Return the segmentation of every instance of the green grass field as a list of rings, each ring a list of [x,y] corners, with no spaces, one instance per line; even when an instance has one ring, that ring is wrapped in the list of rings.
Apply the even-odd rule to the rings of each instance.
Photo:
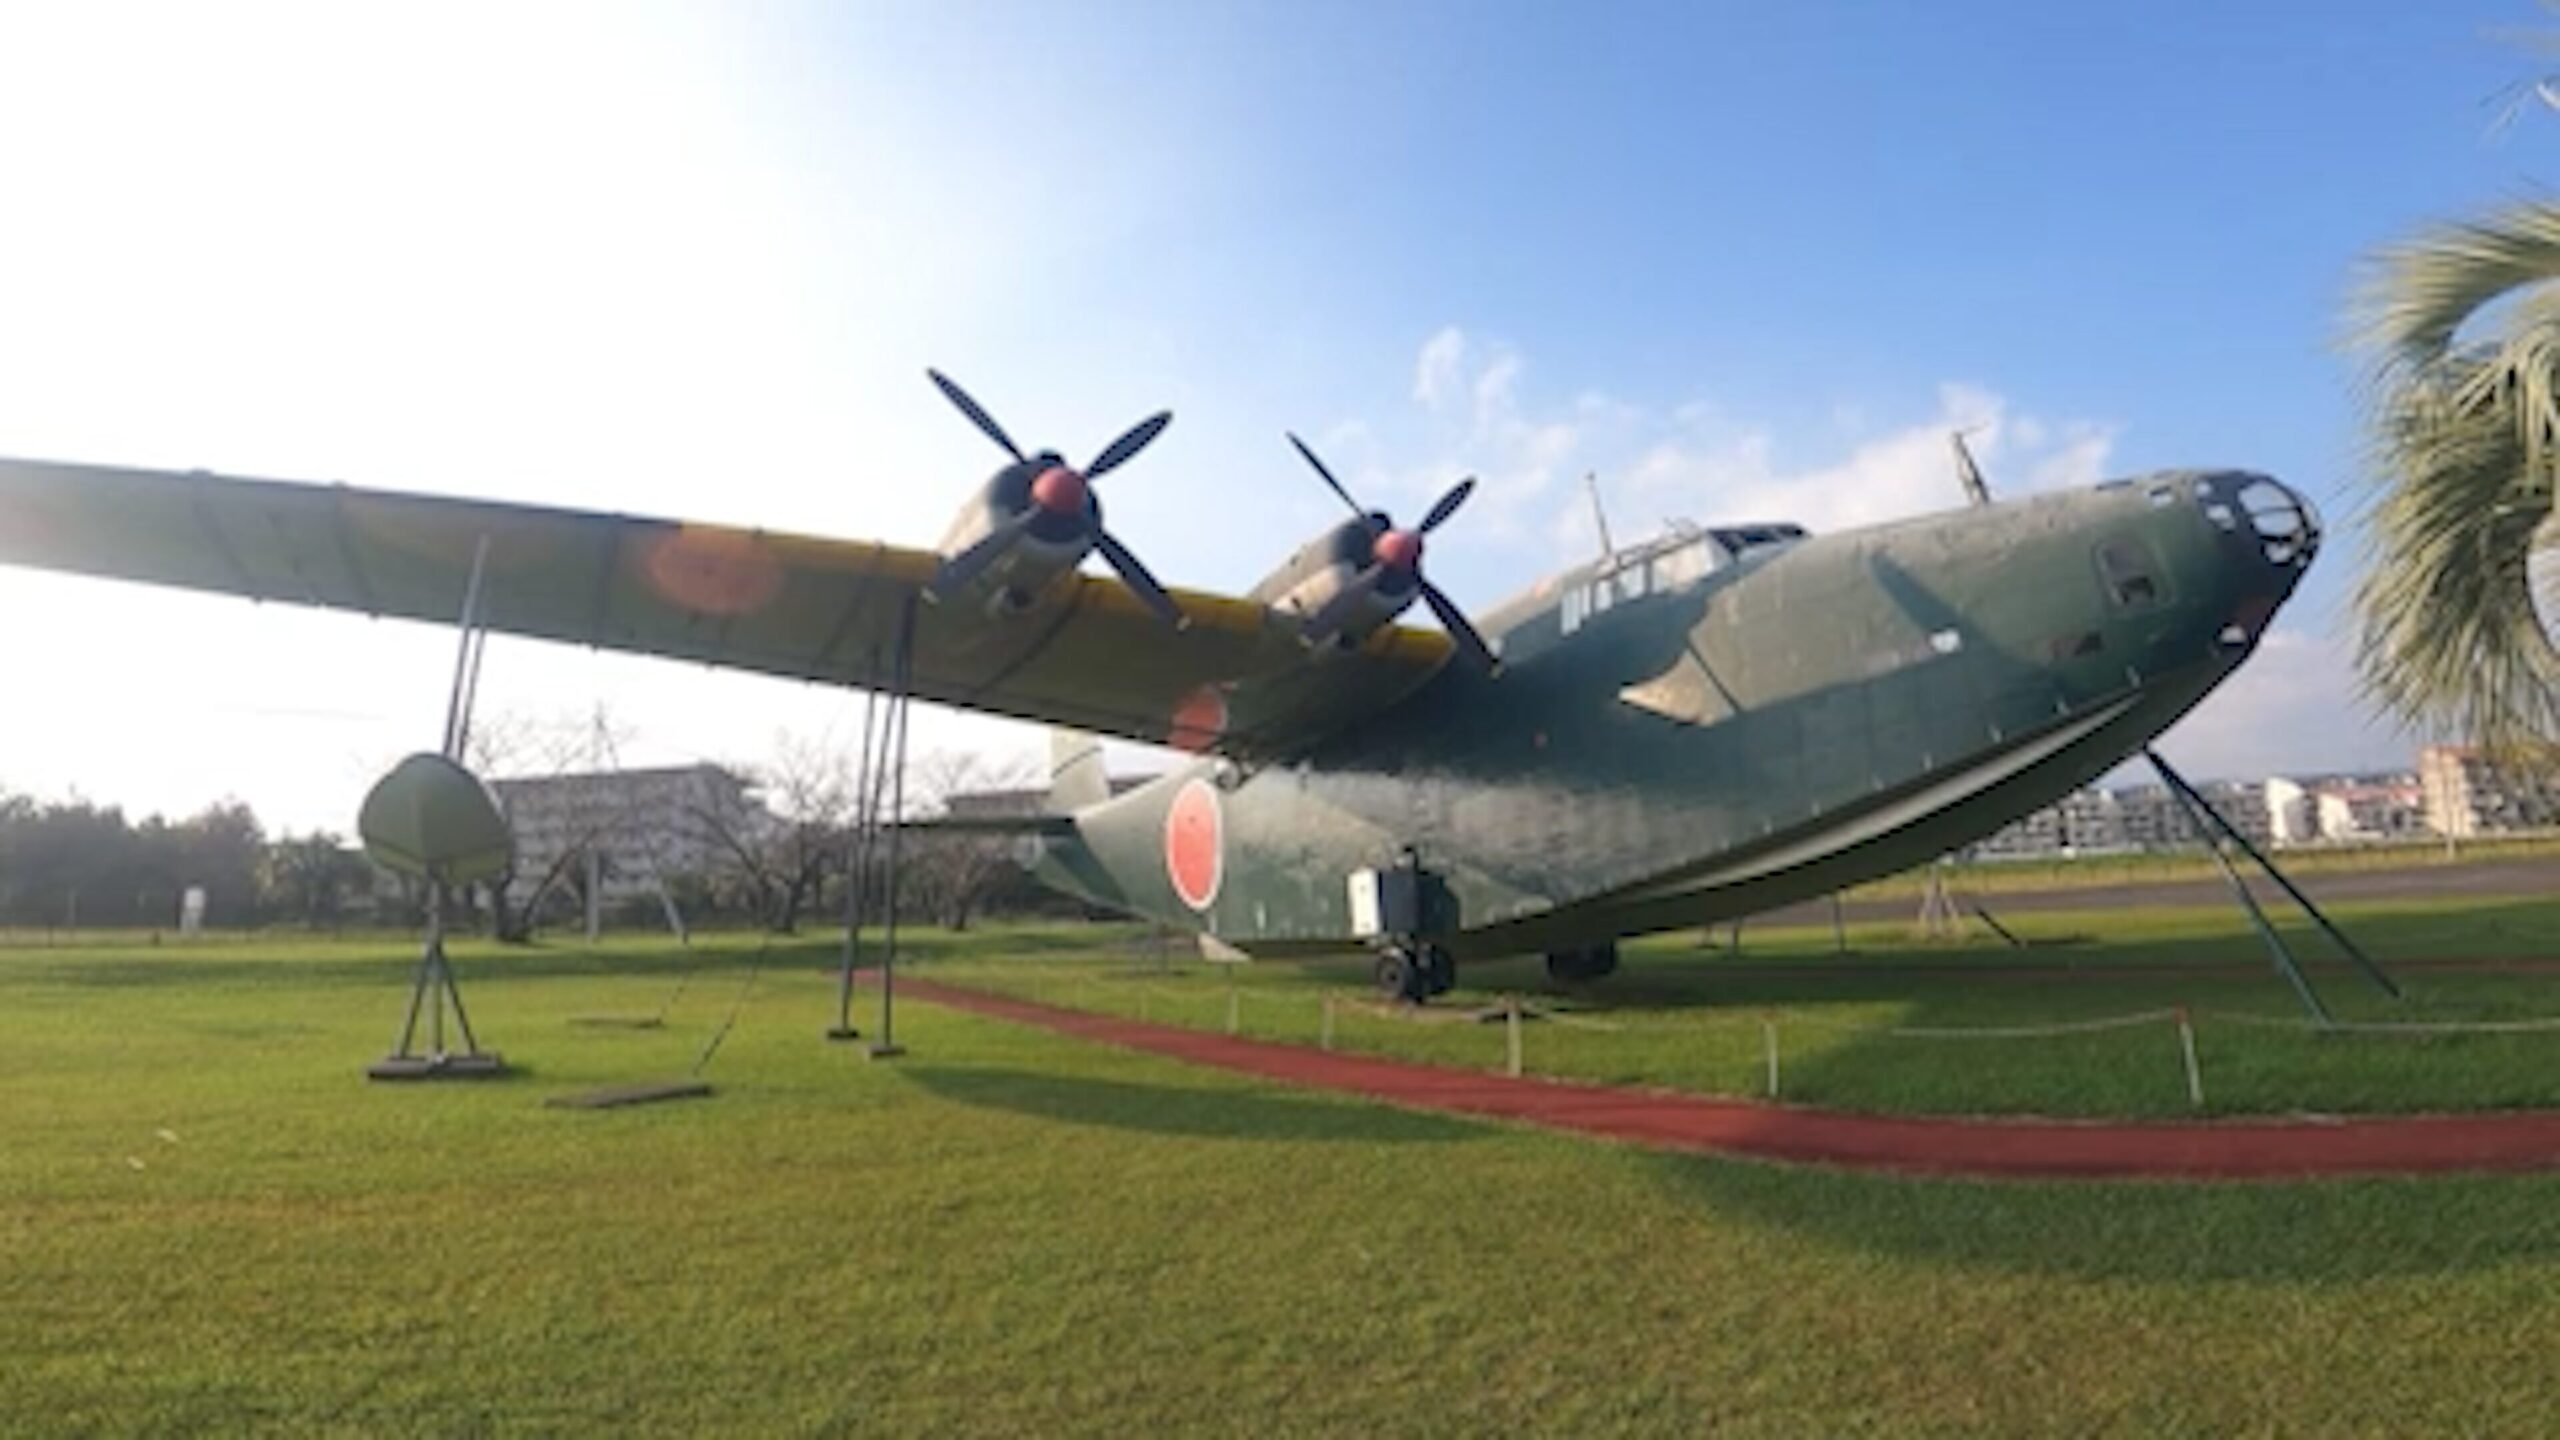
[[[447,1087],[367,1085],[358,1073],[389,1039],[406,983],[398,944],[268,941],[0,950],[0,1434],[241,1432],[1222,1433],[1832,1433],[1861,1430],[2547,1432],[2560,1424],[2547,1337],[2560,1312],[2560,1176],[2226,1185],[1936,1182],[1686,1158],[1306,1094],[914,1004],[900,1017],[908,1058],[876,1064],[817,1038],[833,1010],[823,942],[778,949],[710,1071],[715,1098],[594,1114],[542,1108],[549,1093],[683,1071],[735,999],[760,946],[726,939],[686,956],[661,943],[459,952],[475,1020],[523,1069],[511,1080]],[[1803,976],[1698,985],[1658,950],[1632,961],[1620,1009],[1676,1014],[1833,1004],[1934,1021],[2105,1008],[2135,997],[1992,974],[2012,957],[1929,951],[1900,986],[1806,953]],[[920,970],[1104,990],[1130,965],[1057,930],[919,943]],[[2421,1005],[2528,1009],[2550,993],[2538,976],[2503,991],[2427,975]],[[2513,934],[2472,918],[2408,912],[2400,938],[2500,949]],[[2437,1058],[2506,1075],[2510,1099],[2559,1039],[2500,1059],[2454,1044]],[[1255,971],[1272,1007],[1312,999],[1345,971]],[[655,1011],[691,970],[662,1031],[579,1029],[572,1015]],[[2025,1094],[1988,1061],[1938,1064],[1994,1098]],[[2214,943],[2155,918],[2151,964]],[[1808,937],[1753,939],[1746,966],[1820,948]],[[1444,1026],[1441,1035],[1494,1063],[1496,1031]],[[2262,983],[2222,999],[2280,1015],[2283,995]],[[1222,979],[1152,980],[1222,1007]],[[1792,1067],[1811,1087],[1853,1044]],[[2492,919],[2551,933],[2547,908]],[[2094,968],[2118,947],[2081,946],[2066,958]],[[2243,1068],[2208,1054],[2209,1084]]]
[[[959,955],[925,960],[921,973],[1052,1003],[1220,1030],[1232,1009],[1240,1034],[1314,1044],[1322,1039],[1329,995],[1337,1047],[1486,1069],[1505,1063],[1503,1027],[1457,1020],[1513,995],[1556,1016],[1524,1025],[1524,1066],[1540,1073],[1753,1097],[1766,1093],[1765,1020],[1776,1024],[1783,1099],[1872,1111],[2103,1116],[2193,1115],[2174,1025],[2166,1017],[2093,1033],[1978,1037],[1897,1032],[2070,1024],[2189,1007],[2209,1114],[2399,1112],[2560,1104],[2560,900],[2466,901],[2338,906],[2341,924],[2405,986],[2406,1000],[2388,1000],[2303,924],[2282,927],[2336,1016],[2346,1021],[2448,1023],[2553,1020],[2550,1031],[2418,1034],[2316,1033],[2254,936],[2230,909],[2019,913],[2007,923],[2029,946],[2014,950],[1979,933],[1960,944],[1918,945],[1899,924],[1852,927],[1843,957],[1828,927],[1746,930],[1742,956],[1702,953],[1694,934],[1636,944],[1612,980],[1559,997],[1530,960],[1462,969],[1460,990],[1423,1012],[1371,1004],[1363,963],[1241,967],[1144,959],[1131,944],[1100,954]]]

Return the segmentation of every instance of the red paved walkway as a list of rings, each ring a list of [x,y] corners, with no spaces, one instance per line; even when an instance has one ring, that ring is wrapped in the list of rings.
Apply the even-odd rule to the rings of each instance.
[[[1539,1078],[1519,1079],[1237,1037],[1044,1005],[923,980],[901,979],[900,990],[913,998],[1051,1029],[1057,1032],[1297,1084],[1356,1094],[1396,1105],[1504,1119],[1671,1149],[1898,1171],[1995,1176],[2262,1178],[2465,1170],[2523,1170],[2560,1166],[2560,1111],[2312,1120],[2117,1122],[1870,1115]]]

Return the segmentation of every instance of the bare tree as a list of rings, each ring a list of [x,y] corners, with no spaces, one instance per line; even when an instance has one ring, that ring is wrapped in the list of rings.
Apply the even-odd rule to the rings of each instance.
[[[932,830],[928,827],[903,837],[901,897],[932,922],[954,930],[965,930],[985,900],[1019,869],[1017,838],[1005,835]],[[1002,758],[969,751],[931,751],[911,762],[906,775],[907,794],[916,809],[926,814],[989,817],[1038,814],[1044,797],[1034,786],[1038,769],[1025,757]]]
[[[465,760],[471,770],[484,778],[556,778],[593,763],[599,727],[613,727],[612,719],[600,708],[590,714],[543,718],[503,711],[474,720]],[[478,889],[478,897],[487,904],[492,936],[507,943],[530,943],[542,905],[577,876],[603,825],[598,819],[549,856],[539,875],[528,877],[519,872],[520,854],[511,851],[507,869]],[[517,899],[519,882],[529,878],[532,883]]]
[[[793,933],[805,913],[824,902],[829,881],[844,872],[855,812],[855,777],[851,757],[813,742],[785,734],[777,738],[773,760],[761,766],[735,768],[752,786],[747,804],[695,804],[687,817],[702,837],[727,858],[729,870],[761,923],[776,933]]]

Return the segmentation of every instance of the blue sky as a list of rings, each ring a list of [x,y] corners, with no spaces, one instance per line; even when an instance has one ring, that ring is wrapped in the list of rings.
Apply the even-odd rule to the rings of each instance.
[[[2012,491],[2184,463],[2247,464],[2302,484],[2342,530],[2354,503],[2353,367],[2336,342],[2357,258],[2424,221],[2533,192],[2560,144],[2560,115],[2489,133],[2495,98],[2537,62],[2492,32],[2560,21],[2513,4],[752,5],[98,6],[0,17],[0,453],[188,466],[678,514],[929,544],[993,455],[921,382],[926,363],[958,374],[1021,436],[1086,451],[1161,404],[1180,416],[1163,443],[1103,486],[1115,528],[1172,581],[1240,589],[1332,514],[1279,435],[1308,433],[1365,496],[1408,511],[1469,470],[1485,488],[1433,545],[1442,584],[1480,608],[1590,545],[1575,481],[1597,469],[1622,533],[1677,515],[1854,523],[1949,504],[1943,432],[1973,424],[1995,486]],[[290,825],[344,825],[367,778],[433,732],[446,640],[430,631],[19,574],[0,576],[22,672],[65,677],[61,702],[0,716],[0,785],[178,811],[236,793]],[[2340,595],[2362,556],[2336,541],[2259,658],[2168,747],[2204,774],[2391,764],[2409,743],[2355,716]],[[609,704],[641,759],[742,757],[845,724],[839,695],[503,643],[492,651],[488,704],[543,716]],[[1023,731],[936,718],[924,742],[1027,750]]]

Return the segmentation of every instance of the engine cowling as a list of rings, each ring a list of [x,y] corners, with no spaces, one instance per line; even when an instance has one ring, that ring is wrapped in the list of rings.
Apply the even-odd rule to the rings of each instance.
[[[1102,528],[1100,507],[1088,484],[1049,452],[1002,468],[974,494],[954,518],[937,547],[952,579],[936,587],[936,599],[982,603],[993,613],[1009,613],[1026,608],[1089,555]],[[1019,528],[1019,533],[982,567],[962,576],[951,569],[952,563],[998,532]]]
[[[1421,564],[1426,536],[1455,513],[1475,487],[1473,477],[1463,479],[1442,494],[1416,526],[1400,528],[1386,512],[1365,510],[1305,443],[1292,433],[1289,442],[1356,518],[1318,538],[1256,587],[1255,596],[1298,619],[1302,637],[1319,649],[1350,649],[1402,613],[1417,598],[1424,601],[1468,660],[1490,674],[1499,670],[1499,661],[1461,609],[1423,575]]]
[[[1249,596],[1295,621],[1309,645],[1319,650],[1350,650],[1407,610],[1420,593],[1410,564],[1393,568],[1365,585],[1362,576],[1379,561],[1379,553],[1389,537],[1405,535],[1389,526],[1385,516],[1374,513],[1330,529],[1302,547],[1250,591]]]

